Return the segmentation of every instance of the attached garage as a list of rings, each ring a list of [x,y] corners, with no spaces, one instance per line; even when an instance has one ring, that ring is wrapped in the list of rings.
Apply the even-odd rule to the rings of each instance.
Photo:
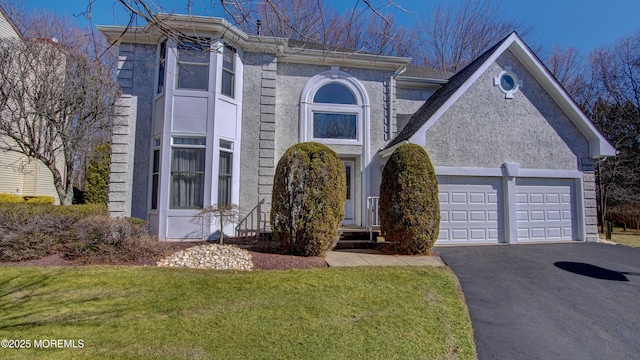
[[[576,192],[574,179],[516,178],[517,242],[561,241],[578,239],[576,220]]]
[[[598,241],[595,163],[616,154],[616,150],[585,115],[548,70],[514,32],[453,76],[434,93],[380,152],[383,158],[391,155],[395,149],[405,143],[413,143],[425,147],[438,178],[441,220],[438,245],[455,244],[477,244],[550,242],[555,241]]]
[[[508,176],[497,169],[494,176],[438,175],[441,220],[439,237],[436,244],[485,244],[557,241],[568,241],[581,239],[579,215],[576,211],[581,201],[578,178],[552,178],[531,176],[534,171],[520,170],[529,176],[514,177]],[[438,168],[442,172],[447,172],[447,168]]]
[[[500,243],[503,237],[501,229],[503,221],[502,212],[503,195],[502,179],[497,177],[447,176],[438,176],[441,219],[440,231],[438,240],[438,244],[455,243]]]

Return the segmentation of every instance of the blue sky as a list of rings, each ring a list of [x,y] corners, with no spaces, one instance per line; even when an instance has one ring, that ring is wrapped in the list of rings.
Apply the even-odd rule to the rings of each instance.
[[[585,56],[591,50],[602,45],[611,44],[620,38],[640,30],[640,0],[537,0],[533,1],[515,0],[508,1],[502,0],[500,4],[505,16],[528,25],[531,24],[536,26],[531,39],[549,50],[556,43],[563,47],[572,46],[578,48]],[[23,0],[23,4],[31,9],[44,8],[68,15],[77,15],[86,10],[89,0],[65,0],[61,1],[41,0]],[[103,25],[122,24],[126,20],[119,9],[122,5],[114,4],[114,0],[96,0],[94,4],[94,23]],[[396,16],[407,26],[411,26],[415,18],[429,16],[429,10],[435,1],[417,0],[393,0],[397,4],[407,10],[408,14],[398,11]],[[213,14],[220,9],[219,0],[194,0],[193,12],[203,15]],[[161,5],[166,12],[175,9],[184,9],[188,0],[150,0],[150,2]],[[357,0],[328,0],[339,10],[353,7]],[[201,4],[216,4],[216,10],[205,10]],[[371,0],[373,4],[388,3],[388,0]],[[77,17],[79,22],[86,22],[82,17]],[[461,0],[448,0],[456,3]]]

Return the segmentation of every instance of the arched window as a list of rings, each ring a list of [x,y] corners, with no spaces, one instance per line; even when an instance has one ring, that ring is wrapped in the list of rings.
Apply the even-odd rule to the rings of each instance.
[[[315,141],[330,144],[340,144],[361,145],[363,140],[365,113],[365,109],[368,105],[368,98],[362,86],[356,79],[340,71],[336,77],[335,70],[330,73],[322,73],[309,80],[303,92],[301,99],[301,112],[300,141]]]

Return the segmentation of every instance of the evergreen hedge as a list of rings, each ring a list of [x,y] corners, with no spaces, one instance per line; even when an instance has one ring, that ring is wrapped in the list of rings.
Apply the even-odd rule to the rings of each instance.
[[[439,235],[440,211],[438,197],[438,184],[436,175],[428,155],[421,146],[413,144],[405,144],[397,148],[384,166],[380,191],[380,213],[381,231],[387,241],[392,242],[392,250],[397,253],[408,254],[428,254]]]
[[[289,148],[278,162],[274,180],[271,213],[271,224],[274,240],[283,252],[305,256],[323,255],[335,246],[339,237],[338,231],[344,216],[344,205],[346,198],[346,177],[344,167],[334,151],[319,143],[300,143]]]
[[[95,146],[93,155],[89,160],[85,178],[85,192],[84,196],[86,203],[97,204],[107,204],[108,200],[108,190],[110,170],[110,165],[111,143],[105,143]]]

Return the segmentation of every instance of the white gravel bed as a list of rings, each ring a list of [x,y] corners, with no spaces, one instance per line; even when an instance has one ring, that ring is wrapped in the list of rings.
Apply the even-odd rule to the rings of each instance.
[[[229,270],[250,270],[254,267],[251,258],[251,254],[246,250],[230,245],[207,244],[193,247],[177,252],[157,262],[157,266],[162,267],[180,267],[204,269]]]

